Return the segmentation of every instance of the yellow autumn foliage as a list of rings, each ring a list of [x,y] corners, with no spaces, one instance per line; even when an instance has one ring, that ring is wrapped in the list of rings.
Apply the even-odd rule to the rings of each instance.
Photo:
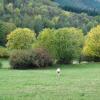
[[[36,39],[35,34],[34,32],[27,28],[18,28],[16,29],[10,33],[7,37],[7,42],[8,40],[7,45],[7,47],[11,49],[26,49],[31,47],[31,45],[35,40]]]
[[[86,56],[100,57],[100,25],[98,25],[98,26],[92,29],[91,30],[88,34],[88,36],[87,36],[83,50],[83,54]]]

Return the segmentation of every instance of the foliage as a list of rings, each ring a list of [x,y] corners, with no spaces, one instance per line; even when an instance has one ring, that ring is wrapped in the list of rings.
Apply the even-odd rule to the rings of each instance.
[[[93,62],[94,61],[94,57],[87,56],[83,54],[80,56],[80,62],[84,61]]]
[[[31,29],[34,30],[37,35],[38,35],[39,32],[45,28],[56,28],[70,27],[81,28],[85,34],[89,31],[90,31],[90,29],[98,24],[100,24],[100,22],[93,17],[94,16],[89,16],[86,14],[81,13],[79,14],[66,11],[60,8],[57,3],[53,2],[55,0],[5,0],[3,1],[4,3],[2,4],[0,3],[3,6],[0,8],[4,8],[1,12],[0,20],[1,18],[1,20],[14,23],[17,27],[22,27],[20,28],[26,27]],[[69,2],[69,3],[65,3],[63,4],[67,4],[70,5],[70,2],[71,2],[72,5],[72,1],[67,0],[66,2]],[[62,1],[60,0],[62,2],[60,3],[63,3]],[[77,4],[77,2],[74,3]],[[94,9],[93,12],[94,14]],[[66,1],[62,0],[64,1],[64,2]],[[74,10],[74,7],[73,8]]]
[[[83,38],[83,34],[81,30],[74,28],[62,28],[57,30],[51,29],[44,29],[40,34],[38,38],[37,42],[35,46],[42,46],[48,50],[54,57],[56,57],[60,63],[70,63],[71,60],[75,58],[79,57],[82,46]]]
[[[99,21],[95,19],[93,19],[95,18],[87,15],[88,14],[83,13],[79,14],[73,13],[72,14],[66,15],[63,14],[62,17],[58,17],[58,20],[56,22],[54,21],[55,22],[55,26],[56,28],[67,27],[73,27],[78,28],[83,30],[84,35],[88,34],[86,33],[90,31],[90,29],[99,24]]]
[[[61,7],[66,10],[75,12],[80,13],[81,12],[85,12],[90,15],[99,15],[100,14],[99,9],[100,11],[100,1],[98,0],[83,0],[85,1],[81,0],[52,0],[58,2]]]
[[[34,50],[35,56],[32,61],[32,64],[38,68],[42,68],[50,66],[53,64],[53,59],[52,58],[46,50],[42,48],[37,48],[35,49]]]
[[[81,30],[74,28],[62,28],[64,29],[59,29],[56,34],[55,36],[56,38],[55,39],[56,45],[55,49],[56,47],[56,54],[59,59],[59,62],[62,63],[70,63],[70,61],[74,59],[78,59],[80,55],[82,47],[83,39],[83,34]]]
[[[0,47],[0,58],[8,58],[9,56],[9,50],[8,52],[7,48],[3,47]]]
[[[10,63],[12,68],[15,69],[28,69],[33,67],[31,61],[31,55],[32,57],[30,50],[29,52],[25,50],[15,50],[17,51],[13,51],[10,56]]]
[[[13,51],[10,57],[10,63],[13,69],[23,69],[38,68],[42,68],[47,67],[51,65],[52,65],[52,60],[48,53],[43,49],[41,48],[37,48],[39,49],[31,50],[21,50]]]
[[[83,51],[83,54],[87,56],[98,57],[100,58],[100,25],[99,25],[96,27],[91,29],[91,30],[88,34],[86,39]]]
[[[11,23],[3,22],[1,20],[0,25],[0,45],[5,46],[7,40],[6,39],[7,34],[8,34],[16,28],[15,24]]]
[[[29,29],[27,28],[17,28],[17,29],[11,32],[7,37],[8,42],[7,43],[7,47],[11,49],[24,49],[31,48],[31,44],[35,41],[36,37],[35,39],[35,33]]]
[[[39,48],[40,47],[46,48],[51,53],[51,52],[53,53],[54,52],[54,50],[52,50],[52,48],[54,49],[55,48],[53,43],[54,43],[55,32],[57,31],[55,29],[44,29],[43,31],[40,32],[39,36],[37,37],[37,41],[35,42],[35,44],[33,44],[33,48]],[[52,56],[53,56],[54,54]],[[48,49],[47,48],[48,48]]]
[[[4,10],[1,16],[0,17],[3,20],[7,20],[8,22],[12,22],[16,24],[16,26],[21,27],[25,27],[29,28],[34,29],[35,32],[38,33],[38,31],[42,30],[45,26],[46,22],[50,22],[53,17],[56,16],[57,16],[63,13],[63,12],[58,6],[56,3],[52,2],[49,0],[26,0],[28,1],[24,0],[13,0],[7,1],[9,0],[4,0],[3,4],[2,5],[4,9]]]

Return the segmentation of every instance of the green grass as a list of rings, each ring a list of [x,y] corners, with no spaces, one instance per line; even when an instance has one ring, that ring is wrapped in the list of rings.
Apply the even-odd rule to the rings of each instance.
[[[4,69],[6,69],[10,68],[10,65],[8,60],[6,59],[0,59],[0,62],[2,66],[0,66]]]
[[[42,70],[18,70],[4,69],[0,69],[0,100],[100,100],[100,64],[98,63],[96,64],[90,64],[72,65],[62,65],[61,67],[62,73],[60,77],[58,78],[56,75],[56,67],[52,69],[53,68]]]

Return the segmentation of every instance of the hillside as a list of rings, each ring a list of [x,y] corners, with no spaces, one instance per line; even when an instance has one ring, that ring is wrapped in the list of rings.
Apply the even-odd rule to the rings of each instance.
[[[83,11],[88,13],[91,14],[100,14],[100,0],[53,0],[56,1],[58,3],[59,3],[60,6],[66,10],[74,11],[79,12]]]
[[[45,28],[52,28],[56,29],[66,27],[73,27],[81,29],[85,33],[83,34],[87,34],[88,30],[89,32],[91,28],[99,24],[100,23],[99,19],[99,15],[96,19],[94,16],[88,16],[87,14],[83,13],[78,13],[80,14],[69,12],[64,10],[59,7],[58,3],[57,3],[52,0],[0,0],[0,21],[3,21],[8,27],[8,23],[11,23],[16,24],[13,26],[24,28],[24,27],[29,28],[35,31],[37,35]],[[66,3],[64,3],[64,0],[60,3],[64,6],[63,4],[66,4],[71,5],[72,1],[74,1],[74,0],[70,0],[68,3],[68,0],[66,0]],[[83,2],[76,2],[75,5],[78,3],[80,6],[85,6],[81,3]],[[74,9],[73,5],[72,8]],[[9,32],[5,33],[6,34]],[[61,0],[57,0],[59,1]],[[5,23],[6,21],[7,23]],[[79,0],[76,0],[77,1]],[[98,7],[99,9],[99,6]]]
[[[57,4],[49,0],[15,0],[17,1],[13,0],[2,0],[2,2],[0,2],[1,8],[3,8],[3,10],[0,9],[1,10],[0,13],[0,19],[3,21],[11,22],[16,24],[17,27],[27,27],[35,30],[36,32],[37,33],[45,27],[53,27],[52,23],[51,21],[53,17],[63,15],[61,14],[65,13],[64,11],[59,8],[58,8]]]

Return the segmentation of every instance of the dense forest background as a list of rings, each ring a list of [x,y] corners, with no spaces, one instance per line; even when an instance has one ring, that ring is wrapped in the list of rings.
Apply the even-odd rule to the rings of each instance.
[[[73,11],[80,13],[81,12],[85,12],[90,15],[94,15],[92,16],[100,14],[100,0],[53,0],[59,3],[60,7],[61,7],[66,10],[72,11],[75,12]]]
[[[0,23],[6,23],[3,25],[5,25],[11,29],[12,30],[10,26],[12,25],[10,24],[14,24],[11,26],[16,27],[26,27],[31,29],[35,31],[38,36],[39,32],[45,28],[54,28],[56,29],[66,27],[73,27],[78,28],[83,30],[84,35],[86,35],[90,30],[90,29],[99,24],[100,24],[100,15],[99,17],[100,5],[99,0],[98,1],[92,0],[85,0],[82,2],[83,0],[77,0],[77,2],[74,0],[55,0],[58,2],[54,2],[54,0],[0,0]],[[4,45],[3,41],[1,40],[0,39],[0,44],[3,45]],[[88,13],[90,12],[91,14],[91,12],[95,15],[91,16],[93,15]],[[62,9],[64,8],[62,7],[66,8],[66,10]],[[72,9],[73,7],[74,11],[73,13]],[[78,10],[79,13],[77,13],[77,8]],[[5,32],[5,34],[7,33],[8,35],[8,32]],[[87,12],[82,11],[83,8],[83,11],[84,10]],[[66,4],[65,7],[64,4],[65,4]],[[66,6],[67,4],[69,6]],[[81,10],[80,7],[82,8],[82,9]],[[68,7],[68,12],[67,10]],[[61,6],[63,5],[63,7]],[[76,7],[76,11],[75,9]],[[95,8],[95,12],[94,10]]]
[[[16,62],[14,59],[14,64],[18,65],[19,61],[21,61],[22,57],[24,57],[25,63],[28,57],[29,57],[28,65],[26,66],[32,66],[30,64],[37,64],[37,62],[30,62],[34,60],[31,60],[30,55],[34,58],[33,59],[38,59],[34,61],[42,62],[38,65],[45,63],[41,66],[47,65],[47,61],[50,65],[54,63],[67,64],[72,63],[73,59],[80,61],[85,59],[87,61],[100,61],[100,32],[99,34],[100,28],[100,0],[1,0],[0,3],[0,38],[1,58],[4,57],[4,58],[10,57],[12,58],[12,62],[16,55]],[[17,52],[14,52],[14,56],[10,55],[12,51],[10,50],[15,50],[16,48]],[[27,49],[33,49],[37,51],[33,53],[34,52],[27,51]],[[36,54],[39,58],[35,58],[31,55]],[[22,49],[26,49],[25,53]],[[45,58],[43,62],[41,58]],[[24,67],[27,64],[23,64]],[[28,53],[29,55],[25,55]],[[12,66],[16,67],[15,65]],[[22,51],[20,51],[21,48]],[[44,56],[41,55],[43,54]]]

